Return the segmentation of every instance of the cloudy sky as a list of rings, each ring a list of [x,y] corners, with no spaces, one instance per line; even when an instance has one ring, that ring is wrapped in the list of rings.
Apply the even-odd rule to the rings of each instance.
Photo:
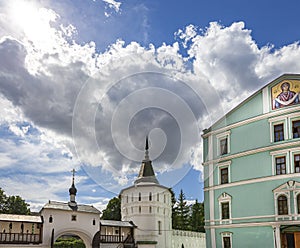
[[[299,1],[293,0],[284,3],[278,0],[268,1],[213,0],[209,1],[134,0],[126,1],[104,0],[68,0],[64,1],[32,0],[0,0],[0,187],[9,195],[20,195],[29,202],[32,210],[38,210],[48,200],[67,201],[72,169],[76,169],[77,202],[92,204],[102,209],[110,198],[117,196],[121,188],[131,185],[137,175],[144,152],[145,136],[150,135],[150,155],[158,178],[161,183],[174,189],[177,195],[182,188],[188,200],[203,200],[202,183],[202,150],[201,135],[202,131],[243,100],[272,80],[284,73],[300,73]]]

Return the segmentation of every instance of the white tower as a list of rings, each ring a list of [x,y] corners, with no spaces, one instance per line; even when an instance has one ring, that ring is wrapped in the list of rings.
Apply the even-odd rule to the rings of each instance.
[[[171,247],[172,228],[171,213],[172,215],[171,198],[171,193],[167,187],[160,185],[154,173],[151,160],[149,158],[149,153],[148,136],[146,139],[145,158],[142,162],[138,177],[135,181],[133,186],[123,189],[120,194],[121,198],[121,215],[123,221],[132,221],[137,227],[135,230],[135,240],[139,247],[147,247],[164,248]]]

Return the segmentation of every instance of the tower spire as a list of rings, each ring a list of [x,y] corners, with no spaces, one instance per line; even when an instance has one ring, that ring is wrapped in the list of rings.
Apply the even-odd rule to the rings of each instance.
[[[143,161],[140,169],[138,177],[135,181],[135,183],[145,182],[159,184],[158,180],[156,179],[154,171],[152,166],[152,162],[149,157],[149,141],[148,136],[146,136],[145,149],[145,157]]]
[[[145,159],[146,161],[150,160],[149,157],[149,145],[148,136],[146,136],[145,152]]]

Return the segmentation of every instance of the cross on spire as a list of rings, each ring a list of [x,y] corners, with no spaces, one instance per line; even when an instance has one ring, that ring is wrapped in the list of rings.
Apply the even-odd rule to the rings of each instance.
[[[74,180],[76,171],[74,168],[71,170],[72,174],[72,184],[74,184]]]

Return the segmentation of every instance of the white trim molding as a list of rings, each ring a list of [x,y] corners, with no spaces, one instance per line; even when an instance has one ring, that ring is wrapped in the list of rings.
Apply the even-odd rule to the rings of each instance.
[[[222,248],[224,248],[225,247],[224,242],[224,238],[229,238],[230,240],[230,247],[232,247],[232,232],[224,231],[226,232],[219,233],[221,234],[222,242]]]
[[[217,143],[217,156],[219,156],[228,155],[230,152],[230,136],[231,132],[230,130],[225,132],[224,132],[216,135]],[[227,150],[226,154],[221,154],[220,145],[220,143],[223,139],[227,139]]]
[[[232,222],[231,217],[232,219],[231,210],[231,199],[232,199],[231,195],[227,194],[228,193],[224,192],[218,197],[219,207],[219,218],[220,224],[231,224]],[[228,203],[229,205],[229,219],[222,219],[222,204],[224,203]]]
[[[226,161],[228,162],[225,162],[217,164],[218,168],[218,185],[219,185],[223,184],[221,182],[221,169],[228,168],[228,183],[232,183],[231,182],[231,171],[230,169],[231,161]],[[223,183],[226,184],[227,184],[227,183]]]

